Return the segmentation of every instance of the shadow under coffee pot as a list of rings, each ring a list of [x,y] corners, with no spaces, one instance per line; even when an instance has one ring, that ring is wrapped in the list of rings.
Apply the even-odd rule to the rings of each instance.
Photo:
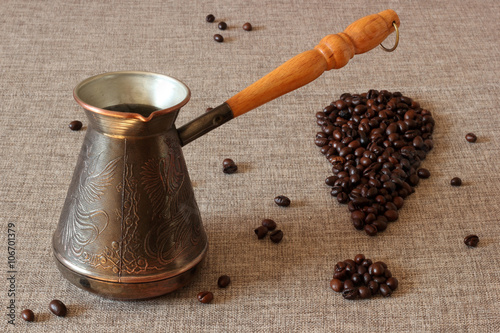
[[[180,109],[190,98],[190,88],[174,78],[154,73],[131,71],[106,73],[83,80],[74,90],[75,100],[84,108],[89,124],[57,228],[53,237],[53,250],[58,268],[69,281],[82,289],[107,297],[118,299],[144,299],[166,294],[188,284],[206,254],[208,244],[181,147],[226,122],[284,94],[294,90],[314,80],[327,70],[341,68],[356,54],[367,52],[378,45],[400,25],[399,18],[393,10],[387,10],[367,16],[353,23],[342,33],[327,36],[313,49],[296,56],[211,111],[177,129],[174,124]]]

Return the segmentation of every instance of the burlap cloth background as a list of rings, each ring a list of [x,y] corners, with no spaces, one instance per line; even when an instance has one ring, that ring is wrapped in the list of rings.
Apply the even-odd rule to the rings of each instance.
[[[358,332],[498,332],[500,328],[500,233],[499,214],[500,173],[499,58],[500,10],[499,1],[328,1],[200,1],[41,1],[1,0],[0,5],[0,209],[2,261],[0,267],[1,329],[41,332],[175,331],[180,332]],[[51,242],[85,131],[72,132],[66,127],[71,120],[84,118],[83,110],[72,100],[72,88],[86,77],[113,70],[144,70],[167,74],[181,79],[192,89],[192,99],[180,114],[177,124],[182,124],[223,101],[296,54],[314,47],[324,35],[340,32],[355,19],[390,8],[395,10],[401,18],[401,43],[393,54],[377,49],[354,58],[344,69],[325,73],[318,80],[241,117],[183,148],[210,243],[209,253],[200,277],[187,287],[164,297],[141,302],[122,302],[103,299],[75,288],[61,276],[52,260]],[[331,168],[314,143],[317,127],[314,114],[343,92],[364,92],[372,88],[404,92],[432,111],[436,120],[435,147],[423,164],[433,173],[406,202],[399,219],[383,233],[373,238],[353,229],[346,206],[339,205],[323,183]],[[346,301],[328,287],[335,263],[360,253],[388,263],[401,286],[391,298],[376,298],[366,301]],[[15,223],[17,234],[16,328],[7,325],[7,223]],[[264,216],[275,219],[286,235],[280,245],[256,240],[253,230]],[[213,42],[217,27],[204,21],[209,12],[228,23],[223,45]],[[69,316],[59,319],[48,312],[47,305],[55,297],[68,304]],[[221,172],[221,161],[229,156],[239,164],[239,173],[227,176]],[[215,293],[213,304],[203,305],[196,300],[197,292],[208,289]],[[293,203],[288,209],[278,208],[272,201],[277,194],[289,195]],[[24,323],[18,315],[23,308],[31,308],[38,318],[36,323]],[[468,249],[462,239],[471,232],[481,238],[479,248]],[[233,283],[224,291],[215,284],[220,274],[230,274]],[[477,144],[467,144],[463,135],[474,131],[479,137]],[[456,175],[465,181],[461,188],[452,188],[448,181]],[[248,34],[240,26],[249,20],[256,29]],[[388,47],[394,40],[394,35],[385,42]]]

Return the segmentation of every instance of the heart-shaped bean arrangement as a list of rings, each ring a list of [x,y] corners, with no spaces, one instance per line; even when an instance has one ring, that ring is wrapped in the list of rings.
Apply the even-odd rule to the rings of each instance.
[[[385,90],[370,90],[366,94],[342,94],[338,100],[334,101],[322,111],[316,113],[317,123],[322,129],[316,136],[315,142],[332,165],[333,175],[326,178],[325,183],[331,187],[331,195],[336,197],[339,203],[348,205],[354,227],[359,230],[364,230],[368,235],[373,236],[387,228],[388,223],[398,220],[398,210],[402,208],[405,198],[414,192],[420,178],[427,178],[429,174],[428,170],[419,168],[426,155],[433,147],[432,133],[434,126],[434,119],[429,111],[420,107],[419,103],[397,92],[392,93]]]

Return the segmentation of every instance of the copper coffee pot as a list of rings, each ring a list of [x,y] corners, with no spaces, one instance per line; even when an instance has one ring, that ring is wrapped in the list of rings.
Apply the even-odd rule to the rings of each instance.
[[[182,82],[167,76],[153,73],[132,71],[106,73],[83,80],[74,90],[74,98],[85,110],[89,125],[67,195],[58,226],[53,237],[53,250],[58,268],[67,279],[80,288],[107,297],[119,299],[139,299],[159,296],[180,288],[189,282],[206,253],[208,244],[181,147],[226,122],[284,94],[294,90],[314,80],[327,70],[342,68],[356,54],[367,52],[379,44],[400,25],[399,18],[393,10],[387,10],[363,18],[348,26],[343,33],[327,36],[313,49],[296,56],[211,111],[177,129],[174,123],[180,109],[190,99],[190,90]],[[156,111],[140,112],[122,112],[109,110],[110,105],[141,104],[155,107]]]

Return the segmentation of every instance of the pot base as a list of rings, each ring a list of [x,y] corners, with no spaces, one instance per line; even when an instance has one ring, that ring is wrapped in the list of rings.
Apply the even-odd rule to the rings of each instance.
[[[67,267],[54,257],[57,266],[62,275],[70,282],[79,288],[106,298],[121,300],[136,300],[147,299],[161,296],[183,287],[192,281],[198,271],[204,260],[203,259],[190,269],[178,275],[160,280],[141,283],[123,283],[111,282],[93,278],[82,274],[77,273]]]

